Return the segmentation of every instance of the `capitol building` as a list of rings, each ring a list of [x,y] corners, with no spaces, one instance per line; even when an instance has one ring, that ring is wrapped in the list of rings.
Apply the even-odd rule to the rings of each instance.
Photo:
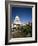
[[[20,28],[21,24],[21,22],[19,16],[16,16],[14,21],[11,25],[11,27],[12,31],[16,31],[20,30],[21,26]]]

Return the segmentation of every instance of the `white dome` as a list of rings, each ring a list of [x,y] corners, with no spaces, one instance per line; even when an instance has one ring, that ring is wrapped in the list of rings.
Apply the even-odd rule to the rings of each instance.
[[[17,15],[16,18],[19,18]]]
[[[19,16],[16,16],[14,22],[16,24],[21,24],[21,22]]]
[[[19,22],[20,19],[18,15],[17,17],[16,15],[15,20],[18,20]]]

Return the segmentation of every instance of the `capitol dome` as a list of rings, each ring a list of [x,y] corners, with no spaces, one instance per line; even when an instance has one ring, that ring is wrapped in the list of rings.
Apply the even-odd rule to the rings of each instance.
[[[14,22],[14,24],[21,24],[20,17],[18,16],[16,16]]]

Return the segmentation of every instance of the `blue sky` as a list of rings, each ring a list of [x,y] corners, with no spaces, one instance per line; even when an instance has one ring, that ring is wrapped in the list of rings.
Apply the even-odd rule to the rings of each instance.
[[[23,23],[32,22],[32,8],[28,8],[20,7],[12,7],[11,12],[11,20],[14,20],[16,16],[19,16],[20,17],[20,21]]]

